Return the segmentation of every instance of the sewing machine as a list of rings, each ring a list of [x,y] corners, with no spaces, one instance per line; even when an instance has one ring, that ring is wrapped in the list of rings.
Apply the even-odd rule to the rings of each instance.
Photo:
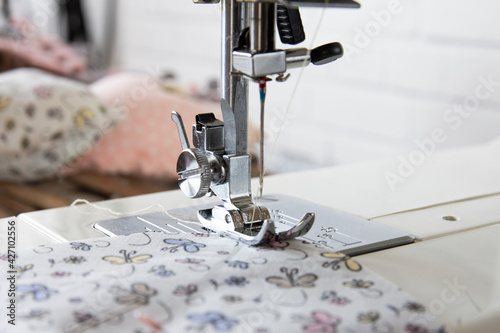
[[[222,87],[221,106],[223,121],[216,119],[213,114],[198,114],[193,129],[193,147],[189,147],[189,140],[181,117],[175,110],[171,116],[177,126],[182,148],[177,164],[180,190],[189,198],[199,198],[209,195],[218,197],[223,203],[210,208],[199,207],[197,214],[203,228],[216,231],[250,245],[258,245],[273,239],[281,241],[303,236],[312,229],[306,241],[327,243],[332,249],[354,254],[408,243],[414,240],[412,236],[393,229],[291,197],[277,196],[262,198],[264,159],[264,119],[266,84],[274,77],[276,82],[285,82],[291,69],[304,67],[310,64],[323,65],[336,60],[344,54],[340,43],[333,42],[310,49],[305,48],[277,49],[275,39],[275,26],[283,43],[295,45],[306,40],[298,6],[302,5],[357,8],[359,4],[351,0],[311,1],[222,1]],[[253,197],[251,187],[251,157],[248,153],[248,135],[249,87],[253,83],[259,86],[261,111],[260,179],[258,196]],[[96,225],[97,229],[109,235],[121,235],[153,227],[163,231],[175,224],[179,229],[179,221],[157,216],[142,216],[101,222]],[[208,0],[197,0],[196,3],[215,3],[220,1]],[[312,228],[317,215],[319,219]]]
[[[360,165],[337,167],[269,177],[266,181],[266,192],[288,193],[268,196],[256,199],[251,196],[250,163],[247,153],[247,90],[249,84],[264,84],[263,76],[285,79],[288,69],[306,64],[311,60],[312,51],[278,51],[256,36],[270,37],[274,3],[223,1],[223,28],[225,39],[223,45],[223,122],[201,114],[194,126],[194,147],[189,148],[186,132],[180,118],[174,114],[184,150],[179,159],[180,186],[187,197],[177,191],[103,202],[99,205],[121,212],[130,212],[158,203],[175,216],[196,216],[212,229],[216,229],[250,244],[256,244],[273,234],[282,239],[287,239],[287,235],[280,233],[291,227],[294,236],[350,254],[358,254],[413,242],[414,236],[419,242],[410,245],[362,255],[355,258],[363,265],[396,283],[428,306],[455,332],[488,331],[499,324],[498,247],[500,192],[500,178],[497,171],[500,167],[500,142],[436,154],[396,192],[390,191],[381,175],[397,167],[397,161],[378,161]],[[59,242],[103,236],[94,226],[111,236],[147,230],[169,232],[204,232],[203,225],[187,224],[159,213],[136,215],[120,219],[89,206],[78,206],[24,214],[18,218],[23,235],[21,245]],[[287,1],[292,5],[309,4],[313,1]],[[308,215],[300,222],[301,216],[308,212],[314,213],[315,221],[311,226],[312,215]],[[251,13],[266,13],[258,19],[251,20]],[[351,0],[335,3],[356,6]],[[244,32],[248,22],[255,24]],[[216,193],[214,197],[205,196],[210,192]],[[203,4],[217,1],[198,1]],[[194,204],[191,198],[199,197]],[[239,216],[242,224],[237,224]]]

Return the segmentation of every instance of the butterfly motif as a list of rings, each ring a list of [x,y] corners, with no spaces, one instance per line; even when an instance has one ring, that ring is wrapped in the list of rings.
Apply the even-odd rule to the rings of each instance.
[[[87,124],[88,120],[92,119],[95,116],[94,112],[87,108],[81,108],[74,116],[74,122],[75,126],[77,129],[81,129]]]
[[[104,256],[102,259],[112,264],[117,264],[134,263],[139,264],[146,263],[148,259],[149,259],[153,256],[149,254],[145,254],[134,256],[136,253],[136,251],[130,251],[128,254],[127,251],[123,249],[118,252],[123,254],[123,256],[113,256],[115,255]]]
[[[298,268],[294,268],[289,271],[286,267],[281,267],[280,272],[284,273],[286,277],[271,276],[266,278],[267,282],[274,284],[281,288],[304,287],[310,288],[315,286],[314,283],[318,278],[317,275],[311,273],[302,275],[298,277],[297,276],[299,272]]]
[[[364,313],[360,313],[357,318],[358,322],[363,323],[373,323],[377,322],[380,318],[380,316],[379,312],[375,311],[371,311]]]
[[[197,252],[202,248],[206,247],[206,245],[199,243],[186,239],[164,239],[164,242],[170,245],[175,245],[172,247],[166,247],[161,249],[165,251],[168,250],[172,253],[177,252],[177,251],[179,247],[183,247],[186,252],[193,253]]]
[[[411,312],[424,313],[426,310],[425,306],[419,303],[411,301],[409,301],[403,305],[403,309],[405,309]]]
[[[128,304],[145,305],[149,304],[150,297],[154,296],[158,293],[157,290],[150,288],[147,284],[143,283],[136,283],[132,285],[130,290],[119,289],[119,292],[123,294],[118,296],[115,299],[117,303],[122,304]]]
[[[351,300],[347,298],[339,296],[335,291],[332,290],[328,291],[324,291],[320,299],[326,301],[331,304],[340,305],[340,306],[348,304],[352,301]]]
[[[323,267],[327,268],[331,266],[333,270],[337,270],[341,267],[339,265],[343,262],[348,269],[355,272],[359,271],[362,269],[361,265],[354,260],[350,257],[342,253],[338,252],[325,252],[320,255],[326,258],[329,258],[336,259],[331,262],[327,262],[323,263]]]
[[[76,322],[80,324],[92,325],[93,326],[97,324],[98,322],[98,318],[97,320],[96,316],[89,312],[87,312],[73,311],[73,316]]]
[[[148,272],[152,273],[155,275],[162,277],[168,277],[173,276],[176,274],[171,270],[166,269],[165,265],[158,265],[151,267],[151,268]]]
[[[224,281],[227,285],[232,286],[243,287],[250,282],[244,277],[231,276],[227,278]]]
[[[190,270],[201,272],[201,271],[205,271],[210,270],[210,266],[203,264],[206,261],[202,259],[191,258],[188,258],[184,259],[175,259],[175,262],[178,262],[184,264],[191,264],[188,266]]]
[[[197,285],[193,284],[189,284],[186,286],[181,285],[177,287],[176,288],[173,292],[174,295],[181,296],[189,296],[196,292],[197,292],[198,288]]]
[[[319,311],[314,311],[311,316],[314,321],[314,323],[303,326],[304,331],[309,332],[335,333],[337,327],[341,321],[339,317],[332,316],[325,312]]]
[[[379,289],[373,288],[374,282],[370,281],[365,281],[361,279],[353,279],[350,281],[343,282],[343,285],[352,288],[357,289],[361,289],[360,293],[364,296],[370,298],[379,298],[383,296],[383,291]]]
[[[371,281],[365,281],[361,279],[353,279],[350,281],[343,282],[343,285],[346,286],[353,288],[360,289],[367,289],[374,285],[375,284]]]
[[[428,330],[423,326],[416,324],[408,323],[405,327],[405,328],[404,332],[409,333],[428,333]],[[444,332],[443,330],[442,332]]]
[[[54,278],[56,278],[67,277],[71,275],[71,272],[64,272],[58,271],[53,273],[50,275]]]
[[[200,295],[196,295],[196,294],[198,290],[198,286],[195,284],[189,284],[185,286],[181,285],[177,286],[173,292],[174,295],[184,297],[184,300],[185,304],[190,305],[197,305],[201,304],[205,302],[205,298],[204,297]]]
[[[225,261],[226,264],[228,264],[228,266],[234,268],[246,269],[250,266],[249,265],[247,262],[236,260],[232,260],[234,261]]]
[[[388,304],[387,307],[389,309],[395,313],[397,317],[398,316],[400,315],[402,311],[406,310],[412,312],[420,313],[424,313],[426,312],[426,308],[422,304],[412,301],[408,301],[400,308],[396,306]]]
[[[239,322],[236,320],[227,318],[222,314],[215,312],[207,312],[203,314],[193,314],[188,316],[189,319],[203,324],[211,324],[216,331],[228,331]]]
[[[243,298],[239,296],[233,295],[226,295],[222,297],[223,300],[228,303],[238,303],[243,302]]]
[[[79,264],[87,260],[84,257],[80,256],[71,256],[67,258],[63,258],[63,260],[65,263],[72,264]]]
[[[29,265],[21,266],[17,266],[17,272],[21,274],[29,270],[33,269],[34,265],[32,264],[27,264]]]
[[[27,294],[32,294],[34,300],[37,301],[43,301],[48,299],[54,294],[59,293],[57,292],[59,291],[50,289],[46,286],[41,284],[33,284],[29,285],[20,285],[15,289],[26,294],[22,296],[24,297]]]
[[[70,245],[71,245],[73,249],[78,250],[87,251],[91,250],[92,245],[89,245],[85,243],[79,242],[71,242]]]
[[[191,258],[188,258],[184,259],[175,259],[175,261],[180,263],[187,264],[200,264],[204,262],[206,260],[201,259]]]

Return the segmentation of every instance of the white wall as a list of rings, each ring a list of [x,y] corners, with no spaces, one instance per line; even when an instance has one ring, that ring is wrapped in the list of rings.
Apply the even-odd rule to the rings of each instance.
[[[123,68],[137,70],[163,69],[175,72],[184,83],[197,82],[204,82],[210,79],[219,79],[220,39],[220,14],[219,5],[195,5],[189,0],[144,0],[140,1],[128,0],[119,1],[118,19],[116,63]]]
[[[416,142],[427,142],[426,149],[440,149],[488,141],[500,135],[500,85],[483,85],[481,80],[500,82],[500,20],[496,17],[500,9],[500,3],[492,0],[469,1],[459,0],[373,0],[363,2],[361,10],[333,9],[302,9],[302,15],[307,36],[304,46],[316,45],[339,40],[344,46],[346,54],[341,60],[329,65],[306,68],[301,76],[295,96],[290,102],[300,71],[296,69],[286,83],[271,82],[268,86],[267,132],[269,139],[275,135],[287,106],[291,105],[273,157],[274,167],[283,170],[353,162],[399,155],[406,156],[412,151],[422,150]],[[188,0],[121,0],[119,15],[117,64],[127,69],[164,68],[174,70],[185,83],[193,82],[203,84],[210,78],[219,77],[220,5],[196,5]],[[256,104],[250,115],[253,120],[259,119]],[[457,114],[453,105],[463,106],[466,111]],[[317,36],[312,42],[320,18],[324,14]],[[437,130],[441,133],[436,143],[431,134]],[[256,87],[252,86],[253,100],[257,100]]]
[[[87,29],[91,39],[90,62],[91,66],[97,67],[99,69],[109,66],[112,61],[114,44],[116,31],[116,11],[119,0],[108,0],[104,1],[100,0],[84,0],[82,3],[85,16],[87,23]]]

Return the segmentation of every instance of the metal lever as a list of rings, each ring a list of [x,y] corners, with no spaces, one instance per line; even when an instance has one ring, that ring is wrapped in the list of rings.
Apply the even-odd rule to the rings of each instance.
[[[179,176],[178,183],[180,188],[184,193],[187,196],[191,198],[199,198],[205,196],[210,190],[210,185],[212,178],[212,174],[209,162],[204,152],[197,148],[190,148],[186,133],[181,116],[176,111],[172,111],[172,119],[176,124],[178,129],[181,145],[183,149],[177,161],[176,171]]]
[[[336,60],[343,56],[343,49],[341,44],[337,42],[333,42],[326,44],[322,45],[310,50],[306,48],[298,48],[290,49],[286,50],[286,65],[287,69],[290,69],[304,67],[312,63],[315,65],[323,65]]]
[[[343,56],[343,48],[341,44],[336,42],[325,44],[312,49],[310,54],[311,62],[315,65],[323,65],[329,63],[338,59]]]
[[[189,143],[185,129],[183,123],[181,116],[175,111],[172,111],[171,117],[177,126],[178,131],[181,143],[181,146],[183,150],[188,149],[189,147]]]

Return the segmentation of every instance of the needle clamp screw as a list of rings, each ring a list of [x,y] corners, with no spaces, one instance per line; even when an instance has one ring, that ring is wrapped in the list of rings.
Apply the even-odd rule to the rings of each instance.
[[[179,176],[178,182],[180,188],[187,197],[192,198],[199,198],[205,196],[209,191],[212,178],[211,169],[207,158],[201,150],[197,148],[190,148],[182,151],[177,162],[177,173]]]

